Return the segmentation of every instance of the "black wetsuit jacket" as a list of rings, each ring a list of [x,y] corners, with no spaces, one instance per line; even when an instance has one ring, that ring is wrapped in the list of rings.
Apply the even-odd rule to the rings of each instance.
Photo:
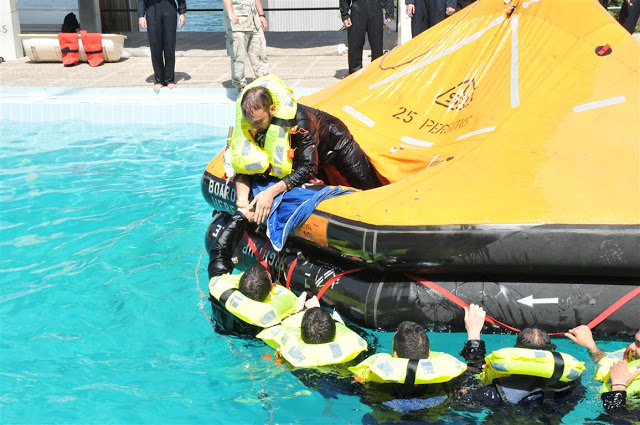
[[[306,183],[319,176],[325,180],[327,178],[321,169],[332,166],[344,178],[351,187],[365,190],[380,186],[379,180],[375,171],[368,158],[354,139],[346,125],[338,118],[325,112],[304,105],[298,104],[297,112],[295,118],[291,124],[294,129],[290,137],[291,147],[294,151],[292,172],[283,178],[288,190]]]
[[[607,423],[624,424],[640,424],[640,406],[638,406],[638,400],[634,398],[630,408],[627,404],[627,395],[626,391],[611,391],[601,394],[602,403],[606,413],[597,418],[597,419]]]

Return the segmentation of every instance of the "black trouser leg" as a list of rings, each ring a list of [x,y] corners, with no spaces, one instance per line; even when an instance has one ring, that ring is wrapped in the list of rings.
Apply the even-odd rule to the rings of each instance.
[[[362,16],[364,12],[352,6],[351,13],[351,19],[352,25],[348,29],[348,56],[349,72],[350,74],[355,72],[362,68],[363,47],[364,47],[366,27],[366,16]]]
[[[372,61],[382,56],[383,52],[383,15],[381,6],[380,6],[377,1],[369,3],[367,29],[368,39],[371,49]]]
[[[619,18],[619,22],[629,33],[633,34],[635,28],[639,18],[640,18],[640,0],[632,0],[633,6],[629,6],[624,0],[622,3],[622,8],[620,12]]]
[[[412,30],[412,38],[415,37],[426,30],[428,27],[428,15],[427,4],[426,0],[416,0],[415,5],[415,10],[414,15],[411,22]]]
[[[428,27],[430,28],[447,18],[446,11],[446,0],[427,0],[428,6]]]
[[[164,69],[162,31],[162,9],[159,3],[154,3],[146,11],[145,15],[147,22],[147,31],[151,54],[151,59],[154,72],[154,78],[155,84],[163,84],[164,78]]]
[[[175,6],[169,2],[164,1],[160,3],[163,9],[162,32],[164,59],[164,76],[163,85],[176,82],[174,74],[175,70],[175,52],[176,40],[177,12]]]

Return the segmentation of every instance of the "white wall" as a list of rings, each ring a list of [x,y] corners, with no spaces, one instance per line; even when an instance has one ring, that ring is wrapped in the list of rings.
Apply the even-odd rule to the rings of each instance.
[[[5,60],[14,60],[24,56],[23,50],[20,39],[18,35],[21,31],[18,11],[17,0],[2,0],[0,3],[0,56]]]
[[[342,21],[338,10],[316,10],[307,12],[301,11],[273,11],[265,13],[269,26],[268,30],[280,32],[289,31],[338,31],[342,26]],[[339,4],[338,0],[262,0],[263,8],[301,8],[324,7],[333,7],[338,8]]]

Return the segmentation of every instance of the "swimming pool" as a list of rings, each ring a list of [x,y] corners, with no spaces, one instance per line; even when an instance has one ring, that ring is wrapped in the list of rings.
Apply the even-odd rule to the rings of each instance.
[[[227,129],[194,124],[174,126],[95,124],[84,121],[22,122],[5,117],[0,123],[0,198],[3,204],[0,219],[0,395],[0,422],[5,423],[307,423],[330,424],[423,420],[451,423],[475,423],[489,417],[489,410],[471,411],[436,410],[427,416],[401,416],[367,404],[358,395],[317,377],[293,375],[287,366],[274,364],[272,350],[258,342],[240,340],[215,334],[209,324],[210,307],[206,297],[206,263],[200,264],[204,235],[212,213],[200,193],[200,178],[207,162],[223,145]],[[564,418],[562,423],[582,423],[598,416],[601,410],[591,361],[584,382],[590,389],[578,408]],[[431,333],[432,348],[457,355],[467,336],[460,333]],[[488,351],[513,344],[515,337],[504,335],[486,335]],[[558,339],[559,349],[586,361],[586,352]],[[392,334],[375,332],[381,350],[390,351]],[[601,347],[611,349],[623,348],[623,342],[607,341]]]

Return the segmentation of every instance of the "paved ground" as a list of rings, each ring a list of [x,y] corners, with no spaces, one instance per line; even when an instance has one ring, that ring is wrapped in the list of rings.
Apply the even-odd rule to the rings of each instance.
[[[0,86],[15,87],[146,87],[152,84],[153,72],[148,52],[146,33],[128,33],[125,43],[125,54],[130,55],[117,63],[107,63],[94,69],[85,63],[69,68],[63,67],[61,63],[34,63],[25,58],[0,64]],[[328,86],[347,76],[346,31],[310,32],[270,33],[266,34],[272,73],[278,75],[292,87],[305,88],[320,88]],[[178,32],[177,43],[176,74],[179,87],[231,88],[229,59],[226,54],[224,33]],[[397,35],[394,31],[385,34],[385,49],[391,49],[396,46]],[[366,44],[364,54],[365,64],[370,63],[370,51]]]

